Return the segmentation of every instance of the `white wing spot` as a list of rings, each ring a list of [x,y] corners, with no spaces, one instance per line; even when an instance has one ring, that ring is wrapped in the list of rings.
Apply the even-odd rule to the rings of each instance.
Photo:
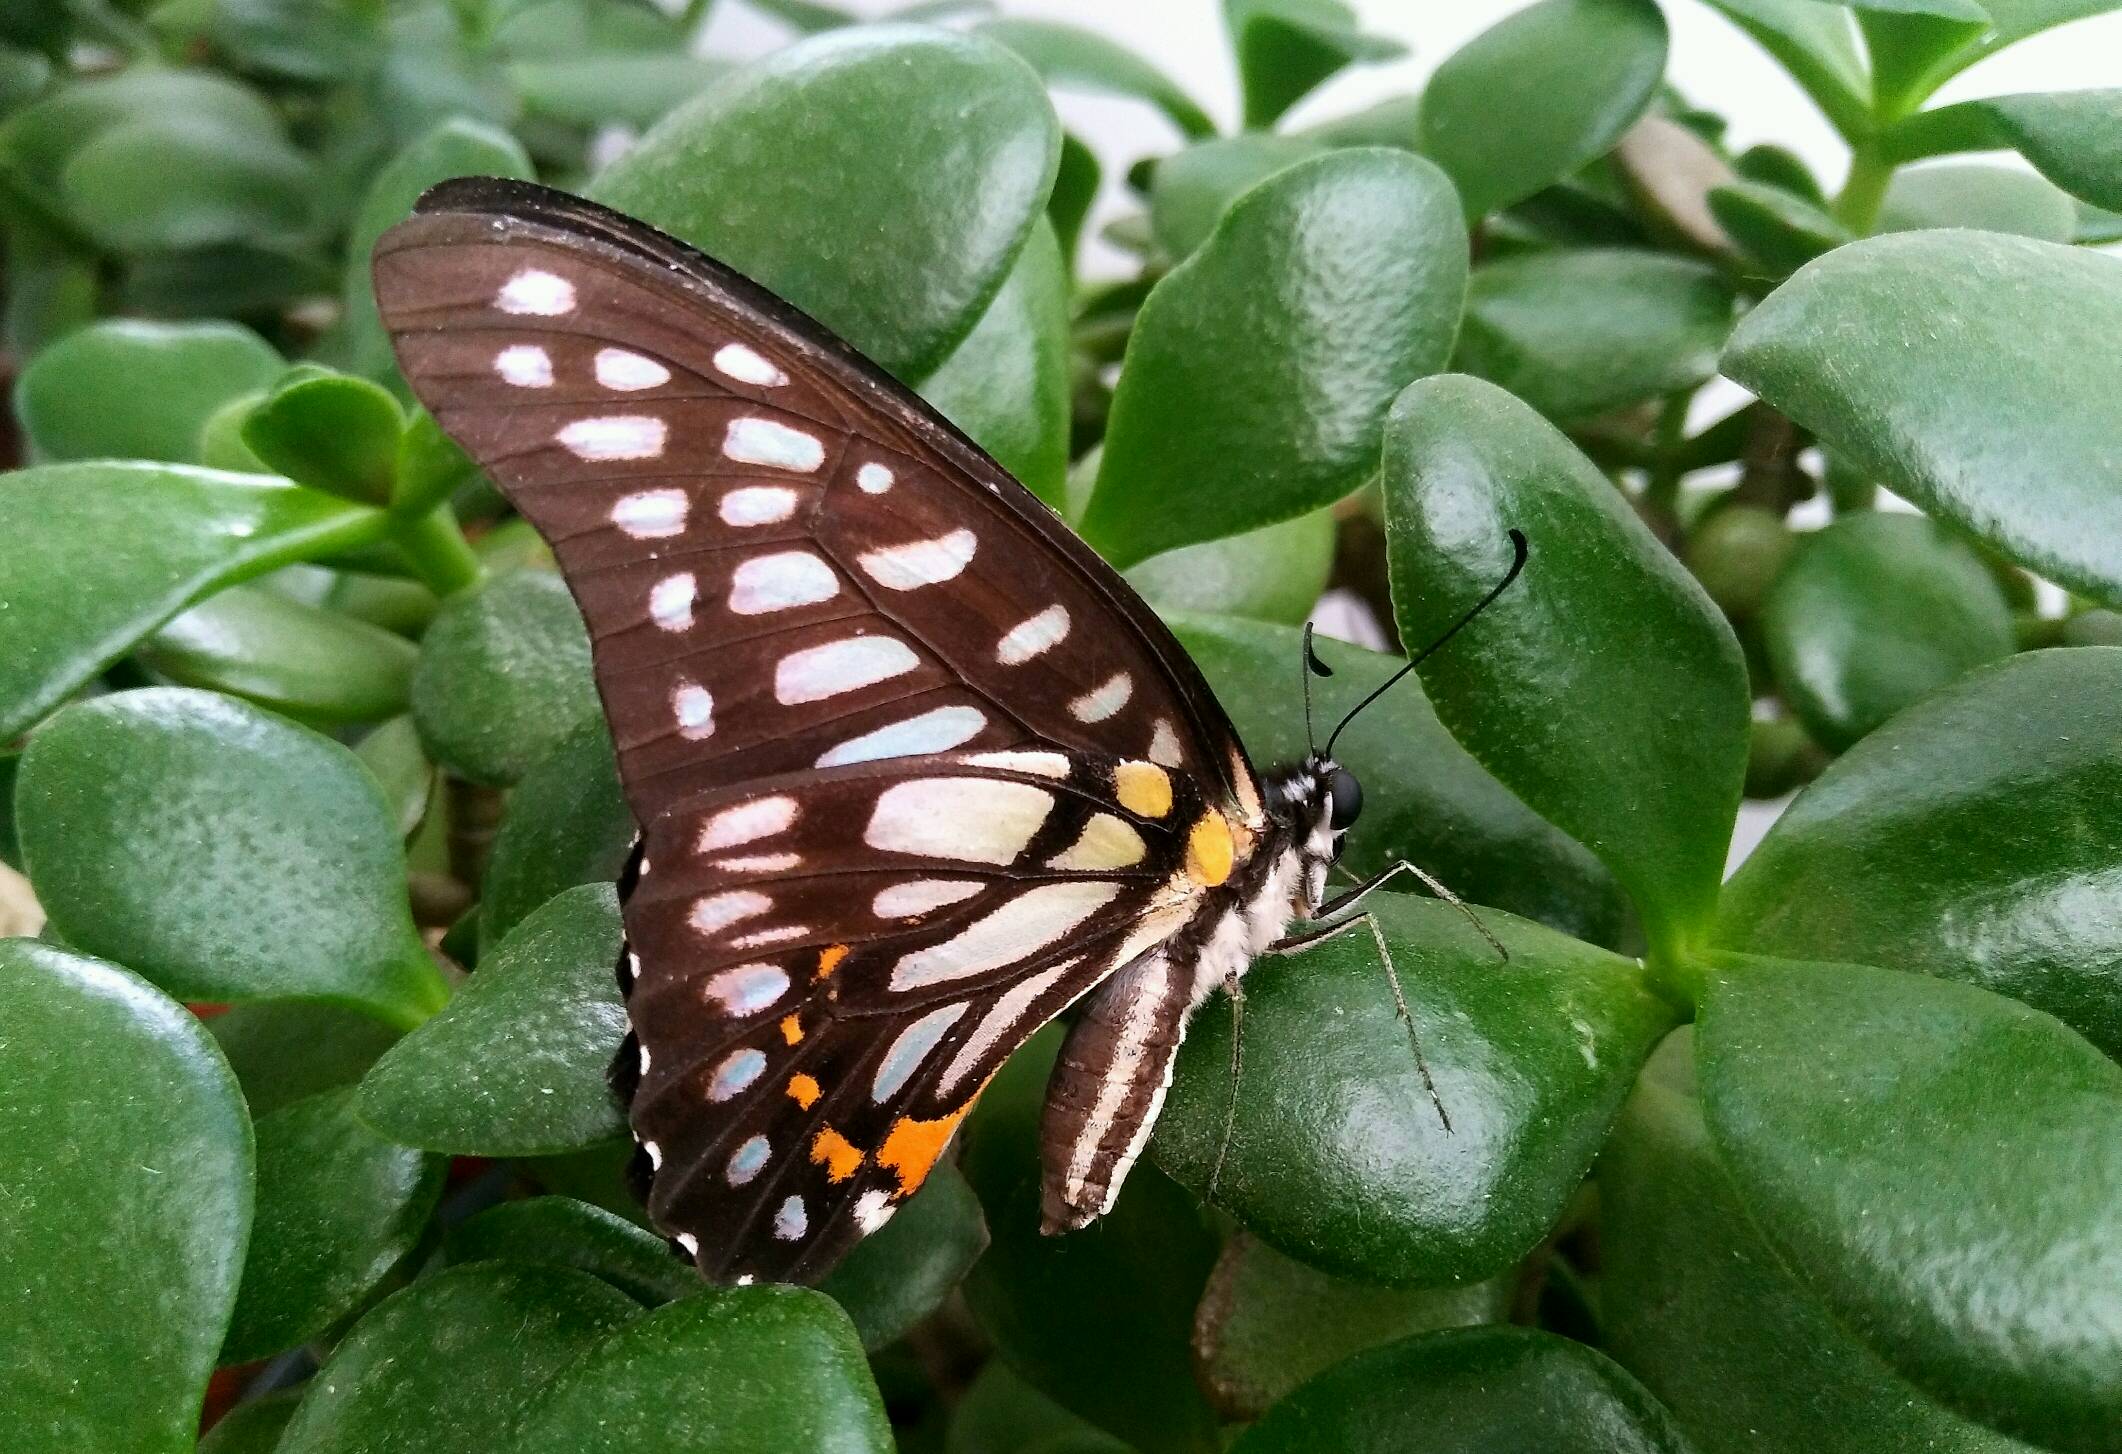
[[[752,873],[781,872],[799,866],[802,861],[801,855],[794,853],[779,853],[732,857],[715,860],[708,866],[717,871],[728,873]],[[759,935],[753,935],[750,941],[765,942]],[[775,937],[784,937],[783,931],[773,931]]]
[[[1047,884],[1021,891],[950,939],[902,956],[893,967],[889,986],[895,991],[907,991],[990,971],[1032,956],[1056,942],[1116,896],[1121,885],[1109,881],[1083,880]]]
[[[929,1011],[902,1030],[886,1051],[873,1078],[871,1099],[880,1104],[889,1100],[900,1091],[950,1028],[967,1011],[968,1003],[961,1000]]]
[[[813,932],[808,925],[789,925],[757,931],[730,940],[731,947],[739,949],[749,949],[805,937]]]
[[[1002,637],[996,648],[997,661],[1004,665],[1017,665],[1027,661],[1065,640],[1070,628],[1070,616],[1065,607],[1057,603],[1020,623]]]
[[[720,811],[703,825],[696,843],[697,852],[706,853],[747,843],[784,832],[794,823],[798,811],[795,799],[784,794],[752,800]]]
[[[528,388],[547,388],[553,384],[554,376],[550,357],[545,349],[536,345],[518,344],[503,348],[494,359],[495,371],[503,381],[511,385]]]
[[[502,312],[518,315],[561,316],[573,311],[576,300],[575,287],[567,280],[551,272],[535,268],[524,268],[511,276],[495,296],[495,306]]]
[[[702,740],[712,735],[714,730],[712,693],[696,683],[682,682],[672,692],[672,710],[680,735],[688,740]]]
[[[662,1164],[662,1154],[657,1143],[645,1140],[640,1143],[650,1162],[652,1171],[659,1170]]]
[[[815,436],[775,421],[754,416],[742,416],[730,421],[722,448],[725,457],[737,462],[763,465],[808,473],[816,470],[824,461],[823,445]]]
[[[783,1201],[775,1214],[772,1225],[773,1235],[779,1240],[794,1241],[802,1237],[807,1229],[807,1215],[804,1203],[800,1196],[792,1195]]]
[[[874,550],[859,556],[859,563],[870,576],[888,589],[904,591],[952,580],[960,574],[976,553],[977,538],[973,530],[960,528],[937,538]]]
[[[715,974],[703,986],[703,995],[718,1002],[725,1013],[734,1016],[754,1013],[772,1005],[785,995],[790,985],[788,975],[775,964],[754,963],[734,967]]]
[[[895,480],[894,472],[882,464],[871,462],[862,465],[856,472],[856,483],[861,490],[870,494],[880,494],[890,490]]]
[[[643,355],[622,349],[603,348],[594,356],[593,367],[597,382],[604,387],[617,391],[634,391],[656,387],[668,382],[672,376],[669,369],[662,364]]]
[[[663,452],[667,435],[667,424],[659,417],[642,415],[593,417],[577,420],[561,428],[555,436],[556,441],[584,461],[628,460],[660,457]]]
[[[770,1144],[764,1135],[754,1135],[741,1144],[730,1157],[725,1174],[730,1186],[741,1186],[751,1181],[766,1164],[770,1156]]]
[[[697,1239],[690,1234],[680,1233],[673,1239],[684,1249],[688,1256],[697,1259],[699,1252],[699,1245]]]
[[[697,597],[696,577],[690,572],[671,575],[659,581],[651,590],[649,605],[651,620],[660,628],[667,631],[688,630],[693,624],[693,607]]]
[[[775,696],[782,705],[799,705],[867,687],[917,669],[920,659],[902,641],[886,636],[858,636],[792,652],[776,664]]]
[[[1120,672],[1092,691],[1072,700],[1069,704],[1070,713],[1084,723],[1096,723],[1111,718],[1123,708],[1131,696],[1133,686],[1131,678],[1126,672]]]
[[[1000,770],[1013,771],[1060,780],[1068,778],[1071,771],[1069,759],[1062,753],[1031,751],[998,751],[970,755],[962,759],[966,764]]]
[[[928,879],[919,879],[892,885],[879,891],[873,899],[872,912],[877,917],[887,919],[916,917],[975,896],[982,891],[983,885],[977,882]]]
[[[866,1235],[876,1231],[889,1221],[897,1208],[891,1204],[889,1193],[881,1189],[873,1189],[866,1192],[857,1200],[853,1214],[859,1230]]]
[[[688,513],[688,500],[685,491],[677,489],[658,489],[629,494],[620,498],[612,507],[609,518],[624,534],[637,539],[670,537],[684,532]]]
[[[889,724],[841,743],[820,755],[815,765],[821,768],[890,758],[948,751],[976,737],[988,723],[985,714],[972,706],[956,705],[937,708],[900,722]]]
[[[1111,814],[1095,813],[1087,820],[1076,841],[1067,849],[1049,860],[1047,866],[1055,870],[1095,872],[1126,868],[1140,863],[1147,853],[1146,845],[1138,833],[1126,822]]]
[[[1014,862],[1036,834],[1054,805],[1054,796],[1042,788],[1011,781],[980,778],[927,778],[895,783],[880,793],[863,838],[869,846],[884,851],[1004,865]]]
[[[689,921],[695,930],[704,935],[711,935],[730,925],[766,912],[772,905],[772,899],[764,894],[747,890],[737,890],[703,897],[695,900],[689,915]]]
[[[967,1076],[983,1057],[1078,960],[1071,959],[1018,983],[1001,995],[964,1040],[939,1077],[936,1093],[946,1095]]]
[[[624,962],[629,983],[638,980],[641,972],[641,965],[639,955],[629,949],[624,956]]]
[[[764,1052],[754,1047],[745,1047],[732,1052],[721,1061],[711,1076],[705,1094],[708,1100],[718,1102],[730,1099],[755,1082],[765,1069],[766,1059]]]
[[[792,489],[776,486],[748,486],[732,490],[722,497],[719,508],[720,518],[728,525],[743,527],[774,523],[787,519],[793,514],[798,502],[797,493]]]
[[[731,343],[723,346],[713,356],[712,365],[726,376],[741,382],[763,387],[776,387],[788,384],[787,375],[757,351],[741,343]]]
[[[1150,761],[1167,768],[1176,769],[1183,767],[1184,755],[1182,746],[1172,723],[1168,718],[1159,717],[1157,721],[1147,755]]]
[[[727,606],[734,614],[759,615],[821,603],[839,594],[839,579],[827,563],[809,551],[788,551],[750,558],[739,565],[734,572]]]

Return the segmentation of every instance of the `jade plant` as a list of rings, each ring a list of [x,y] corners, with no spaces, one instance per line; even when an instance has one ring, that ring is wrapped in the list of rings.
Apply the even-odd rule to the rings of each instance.
[[[1082,29],[945,4],[862,25],[824,4],[751,1],[790,29],[788,46],[744,65],[697,53],[706,0],[666,9],[615,0],[11,0],[0,17],[0,235],[11,472],[0,477],[0,850],[43,932],[0,942],[0,1405],[11,1449],[42,1451],[1145,1450],[2122,1451],[2122,259],[2122,90],[1931,102],[1938,86],[1999,49],[2113,0],[1707,0],[1784,66],[1849,147],[1833,190],[1784,147],[1727,145],[1724,119],[1666,84],[1667,22],[1653,0],[1538,0],[1440,61],[1422,92],[1338,116],[1305,99],[1322,80],[1424,40],[1365,33],[1337,0],[1225,0],[1243,124],[1225,130],[1151,62]],[[1370,800],[1348,866],[1411,858],[1463,896],[1509,958],[1433,897],[1385,893],[1375,911],[1449,1127],[1436,1115],[1370,935],[1261,963],[1248,978],[1236,1100],[1230,1004],[1200,1010],[1151,1148],[1110,1217],[1076,1236],[1040,1237],[1035,1134],[1055,1028],[1008,1064],[919,1198],[819,1288],[707,1288],[665,1250],[620,1182],[627,1141],[602,1071],[622,1033],[613,884],[632,838],[576,612],[542,545],[410,398],[369,297],[368,249],[428,185],[466,173],[540,178],[645,217],[761,280],[923,393],[1064,516],[1169,619],[1262,761],[1302,748],[1298,627],[1330,588],[1370,642],[1321,641],[1320,715],[1341,711],[1497,577],[1511,526],[1533,543],[1518,585],[1342,739]],[[1062,129],[1047,87],[1136,97],[1153,155],[1101,156]],[[1724,874],[1741,799],[1795,794],[1756,852]],[[1099,188],[1104,254],[1083,267]]]

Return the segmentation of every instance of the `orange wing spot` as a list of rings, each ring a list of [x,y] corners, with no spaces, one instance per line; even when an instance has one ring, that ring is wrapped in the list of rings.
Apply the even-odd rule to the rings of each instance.
[[[977,1100],[977,1092],[966,1104],[940,1118],[925,1121],[904,1116],[896,1120],[876,1155],[878,1164],[894,1171],[898,1177],[900,1198],[912,1195],[922,1184],[958,1126]]]
[[[829,1125],[820,1129],[813,1138],[809,1152],[811,1161],[827,1167],[829,1180],[837,1184],[852,1177],[862,1164],[865,1154]]]
[[[1234,863],[1235,847],[1229,824],[1220,813],[1211,810],[1195,823],[1188,836],[1186,873],[1193,882],[1205,887],[1215,887],[1227,881]]]
[[[779,1023],[779,1028],[786,1044],[792,1047],[800,1042],[804,1036],[800,1018],[797,1014],[788,1014]]]
[[[808,1110],[821,1096],[821,1087],[815,1078],[807,1074],[800,1073],[791,1077],[787,1085],[787,1094],[802,1108]]]
[[[1170,811],[1173,799],[1173,792],[1170,777],[1163,768],[1152,762],[1131,760],[1118,763],[1113,773],[1116,796],[1121,806],[1133,813],[1146,818],[1160,818]]]
[[[820,980],[828,978],[833,974],[849,952],[848,946],[844,944],[835,944],[821,950],[814,978]]]

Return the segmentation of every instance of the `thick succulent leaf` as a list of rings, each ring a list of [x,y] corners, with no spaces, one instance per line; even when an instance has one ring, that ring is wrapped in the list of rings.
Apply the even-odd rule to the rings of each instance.
[[[1403,642],[1432,642],[1500,580],[1511,558],[1510,528],[1522,531],[1531,549],[1523,576],[1421,671],[1441,720],[1478,760],[1536,810],[1598,854],[1633,896],[1654,949],[1667,951],[1707,930],[1746,762],[1750,705],[1744,664],[1728,623],[1694,579],[1657,541],[1609,480],[1528,406],[1486,383],[1456,375],[1416,383],[1397,400],[1387,426],[1383,480],[1394,603]]]
[[[502,939],[531,912],[562,891],[580,884],[611,883],[619,877],[638,831],[621,792],[609,729],[600,715],[584,723],[551,754],[529,770],[511,794],[488,863],[480,911],[479,942],[484,950]]]
[[[287,1424],[299,1405],[302,1389],[294,1388],[249,1398],[222,1416],[198,1442],[196,1454],[274,1454]]]
[[[2038,93],[2022,93],[1968,101],[1923,112],[1900,123],[1887,134],[1885,143],[1895,156],[1906,159],[1952,152],[2014,148],[2050,181],[2083,201],[2102,207],[2122,207],[2122,88]]]
[[[685,53],[666,54],[605,50],[569,57],[514,62],[508,68],[509,79],[521,96],[528,116],[583,127],[621,126],[644,130],[727,74],[726,62]]]
[[[1935,163],[1898,171],[1886,191],[1875,230],[1885,232],[1967,228],[2065,243],[2073,239],[2077,215],[2070,196],[2038,175],[2002,166],[1972,163]]]
[[[1151,1147],[1157,1164],[1271,1245],[1319,1269],[1373,1282],[1430,1287],[1491,1277],[1522,1257],[1548,1232],[1583,1178],[1641,1063],[1675,1019],[1671,1007],[1647,990],[1640,965],[1493,910],[1475,911],[1511,953],[1506,963],[1456,908],[1435,900],[1387,893],[1366,903],[1393,960],[1389,968],[1363,926],[1295,956],[1262,959],[1245,977],[1243,1068],[1232,1115],[1232,1017],[1222,1000],[1197,1012]],[[1412,1032],[1398,1014],[1390,974],[1396,974],[1413,1020]],[[1425,1064],[1450,1128],[1423,1084]]]
[[[944,1303],[990,1243],[980,1203],[963,1176],[950,1164],[939,1166],[886,1226],[862,1241],[819,1287],[845,1309],[865,1350],[875,1352],[894,1342]]]
[[[149,689],[76,704],[34,734],[19,771],[17,806],[27,871],[53,924],[71,945],[118,960],[180,997],[214,1001],[287,998],[339,1001],[399,1024],[415,1024],[447,995],[410,919],[399,836],[375,781],[350,751],[317,734],[219,694],[181,689]]]
[[[9,1008],[0,1039],[0,1190],[0,1264],[8,1268],[8,1295],[0,1301],[0,1406],[9,1410],[9,1444],[27,1454],[69,1454],[88,1449],[177,1454],[193,1447],[201,1399],[236,1292],[251,1221],[251,1133],[237,1085],[203,1029],[183,1008],[117,966],[28,940],[0,940],[0,998]]]
[[[603,1208],[563,1195],[504,1201],[450,1228],[444,1243],[444,1255],[451,1264],[495,1260],[567,1267],[594,1275],[652,1307],[701,1291],[704,1286],[695,1268],[675,1254],[664,1238]]]
[[[301,602],[261,586],[238,586],[219,592],[167,622],[139,644],[134,656],[147,669],[178,685],[211,688],[312,723],[378,722],[406,711],[417,649],[401,636],[334,611]]]
[[[0,475],[0,538],[15,543],[0,559],[0,740],[17,735],[188,604],[220,587],[327,550],[381,535],[380,516],[273,479],[142,462],[57,464]]]
[[[1002,285],[1053,184],[1060,143],[1060,129],[1037,75],[1011,52],[977,37],[911,27],[867,25],[804,40],[733,73],[669,116],[595,180],[596,197],[697,245],[818,318],[902,379],[926,376],[972,330]]]
[[[1172,259],[1186,259],[1207,240],[1235,198],[1278,171],[1327,149],[1319,143],[1306,138],[1258,132],[1206,140],[1159,161],[1151,178],[1150,221],[1153,235]]]
[[[1978,672],[1902,714],[1842,757],[1792,804],[1729,884],[1720,907],[1718,942],[1739,949],[1792,958],[1843,956],[1973,983],[2051,1012],[2122,1061],[2122,890],[2114,867],[2122,858],[2122,648],[2082,647],[2025,654]]]
[[[200,433],[210,416],[229,401],[269,385],[285,367],[277,352],[252,330],[233,323],[167,323],[120,319],[97,321],[38,353],[17,384],[16,408],[34,458],[45,461],[117,458],[189,463],[200,460]]]
[[[1711,189],[1707,201],[1712,215],[1728,236],[1772,277],[1782,277],[1817,256],[1852,240],[1851,234],[1825,210],[1808,199],[1766,182],[1738,181]]]
[[[420,747],[416,727],[409,716],[398,716],[385,721],[361,738],[354,751],[382,789],[401,836],[409,837],[422,825],[433,797],[437,773]]]
[[[1522,200],[1608,151],[1646,111],[1664,74],[1668,36],[1662,13],[1652,0],[1540,0],[1484,32],[1438,65],[1424,93],[1419,119],[1419,149],[1443,168],[1457,186],[1467,218],[1478,218]],[[1498,97],[1509,97],[1509,124],[1498,124]]]
[[[1930,1395],[1984,1422],[2058,1450],[2105,1454],[2122,1448],[2122,1324],[2113,1315],[2122,1294],[2122,1069],[2051,1016],[1978,988],[1896,970],[1854,965],[1752,960],[1713,971],[1699,1024],[1700,1070],[1707,1122],[1748,1210],[1788,1264],[1854,1335]]]
[[[1379,429],[1391,397],[1410,380],[1443,366],[1457,328],[1465,287],[1466,241],[1447,181],[1434,167],[1402,152],[1365,147],[1327,154],[1284,169],[1240,198],[1200,250],[1157,283],[1139,312],[1115,396],[1098,481],[1082,519],[1083,534],[1107,556],[1124,566],[1166,549],[1291,519],[1347,495],[1376,469]]]
[[[1305,621],[1325,590],[1334,559],[1337,530],[1332,511],[1322,510],[1243,534],[1177,548],[1139,562],[1124,572],[1130,585],[1161,614],[1187,613],[1216,614],[1293,624]]]
[[[297,1001],[265,1001],[230,1006],[204,1023],[237,1077],[254,1122],[302,1099],[339,1087],[356,1084],[369,1067],[403,1032],[362,1013],[331,1004]]]
[[[1163,72],[1140,56],[1095,31],[1063,23],[1021,18],[998,18],[979,23],[974,32],[1007,47],[1025,59],[1053,87],[1139,98],[1158,108],[1185,137],[1194,138],[1213,136],[1216,127],[1200,106]]]
[[[523,569],[492,577],[480,588],[449,599],[425,633],[411,685],[412,712],[429,756],[446,770],[479,784],[512,785],[601,709],[590,670],[590,645],[579,611],[562,580],[547,570]]]
[[[1042,1454],[1131,1454],[1129,1446],[1080,1419],[1027,1384],[1000,1358],[990,1358],[971,1382],[953,1412],[942,1454],[1022,1454],[1033,1449]]]
[[[1854,20],[1848,8],[1805,0],[1704,0],[1750,36],[1791,74],[1845,138],[1863,130],[1869,125],[1870,81]]]
[[[2122,259],[2021,238],[1947,230],[1871,239],[1840,249],[1804,267],[1741,322],[1724,354],[1724,371],[1807,428],[1850,466],[1976,533],[2027,568],[2111,604],[2122,604],[2122,493],[2114,490],[2114,440],[2122,435],[2122,377],[2111,342],[2122,333]],[[2043,340],[2039,350],[2023,346],[2029,335]]]
[[[380,507],[392,503],[405,418],[395,398],[379,385],[358,377],[332,373],[296,372],[248,413],[242,425],[242,440],[253,456],[270,470],[311,488],[355,502]]]
[[[1247,129],[1265,130],[1318,85],[1351,63],[1385,61],[1404,55],[1405,47],[1390,39],[1360,32],[1355,10],[1343,0],[1224,0],[1224,11],[1238,65]]]
[[[270,126],[234,125],[213,115],[163,114],[130,120],[104,129],[72,153],[59,178],[60,200],[68,213],[100,247],[123,253],[168,253],[267,239],[293,239],[312,227],[320,174],[314,161],[283,134],[276,117]]]

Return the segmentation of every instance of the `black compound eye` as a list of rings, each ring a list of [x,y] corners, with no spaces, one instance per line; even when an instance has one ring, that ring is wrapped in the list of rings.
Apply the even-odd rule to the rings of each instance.
[[[1337,832],[1344,831],[1356,821],[1362,808],[1362,790],[1356,777],[1348,770],[1336,767],[1329,780],[1330,826]]]

